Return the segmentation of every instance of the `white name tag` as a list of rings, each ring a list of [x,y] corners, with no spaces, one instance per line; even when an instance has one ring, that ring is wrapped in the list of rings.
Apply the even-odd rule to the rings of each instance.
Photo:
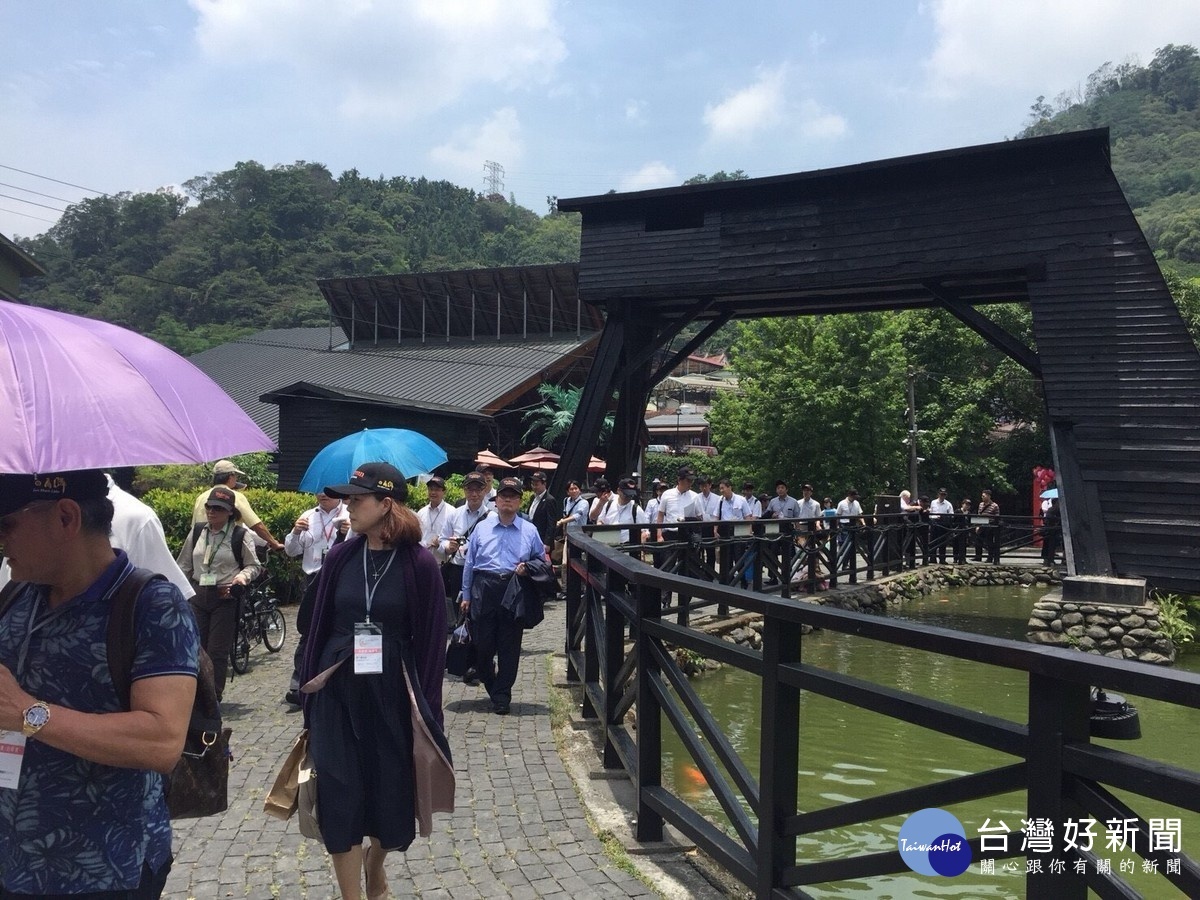
[[[0,730],[0,788],[15,789],[18,785],[25,750],[26,738],[21,732],[17,731]]]
[[[374,632],[356,631],[354,639],[354,674],[381,674],[383,670],[383,635],[376,630]]]
[[[199,579],[199,586],[217,586],[217,576],[212,573],[201,573]]]

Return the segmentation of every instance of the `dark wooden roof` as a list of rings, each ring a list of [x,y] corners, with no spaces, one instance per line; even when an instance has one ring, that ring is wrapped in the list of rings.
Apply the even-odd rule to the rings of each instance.
[[[279,440],[278,406],[270,400],[286,395],[335,396],[388,407],[409,408],[482,420],[501,411],[505,404],[581,357],[588,357],[596,336],[592,331],[577,336],[574,331],[528,340],[497,340],[407,341],[398,345],[349,349],[340,328],[298,328],[263,331],[200,353],[190,359],[226,390],[271,438]]]
[[[321,279],[317,283],[337,322],[356,346],[453,338],[476,339],[537,335],[556,336],[598,331],[604,322],[600,311],[579,302],[576,264],[475,269],[439,272]]]

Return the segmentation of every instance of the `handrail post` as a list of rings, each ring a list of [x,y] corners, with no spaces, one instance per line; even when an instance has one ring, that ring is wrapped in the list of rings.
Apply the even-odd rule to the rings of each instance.
[[[835,516],[828,518],[829,534],[827,550],[830,574],[829,579],[829,585],[831,589],[836,588],[838,584],[838,575],[840,567],[840,544],[841,524],[839,518]]]
[[[1044,819],[1059,826],[1075,813],[1065,796],[1062,754],[1065,744],[1089,742],[1090,691],[1088,685],[1068,682],[1031,672],[1029,676],[1028,773],[1027,802],[1029,819]],[[1088,890],[1085,876],[1074,873],[1072,864],[1064,872],[1053,873],[1044,867],[1042,872],[1029,871],[1026,876],[1026,897],[1030,900],[1087,900]]]
[[[603,690],[607,685],[601,681],[601,672],[606,647],[597,645],[598,624],[595,620],[604,601],[595,599],[594,590],[589,580],[603,569],[603,560],[589,555],[585,558],[589,579],[584,596],[584,622],[583,627],[584,665],[583,680],[585,684],[599,684]],[[601,711],[596,710],[589,693],[585,689],[581,713],[582,717],[587,719],[600,717]]]
[[[811,595],[817,593],[818,577],[818,564],[820,552],[820,546],[818,542],[818,533],[815,520],[809,520],[808,525],[808,539],[805,546],[807,569],[807,593]]]
[[[794,526],[785,531],[781,524],[779,561],[780,569],[779,576],[781,588],[780,593],[781,598],[788,600],[791,596],[790,587],[792,566],[795,550],[795,535]]]
[[[848,582],[851,584],[857,584],[858,580],[857,565],[857,546],[859,538],[859,533],[863,526],[857,524],[852,520],[847,530],[847,553],[849,565],[848,574]],[[870,548],[868,546],[867,550],[869,559]]]
[[[612,570],[607,571],[607,592],[602,603],[605,623],[604,673],[603,692],[605,708],[603,766],[607,769],[617,769],[623,767],[620,756],[610,737],[610,730],[620,724],[618,720],[618,709],[622,698],[618,683],[618,676],[624,660],[625,624],[608,600],[608,595],[625,592],[627,585],[625,579]]]
[[[567,628],[565,637],[567,664],[567,681],[573,683],[581,681],[581,677],[574,663],[575,655],[580,649],[580,644],[585,643],[574,627],[579,618],[582,600],[582,580],[571,564],[582,558],[582,550],[568,541],[566,565],[563,574],[565,595]]]
[[[698,568],[693,563],[693,552],[699,553],[698,548],[693,547],[691,537],[694,532],[690,530],[686,523],[681,523],[677,532],[678,538],[681,542],[678,573],[682,577],[688,577]],[[689,623],[691,596],[681,591],[677,593],[679,604],[677,618],[678,625],[686,627]]]
[[[760,752],[760,797],[756,896],[770,898],[781,884],[783,871],[796,864],[796,838],[783,834],[784,823],[797,812],[800,733],[800,690],[784,683],[778,676],[780,667],[799,662],[801,653],[801,627],[799,623],[783,621],[768,612],[764,620],[762,653],[763,665]]]
[[[639,585],[637,589],[637,607],[638,623],[634,644],[637,678],[637,771],[636,775],[637,795],[637,820],[635,828],[636,839],[641,842],[657,842],[663,840],[663,817],[644,799],[647,788],[659,788],[662,784],[662,753],[661,726],[662,712],[651,686],[653,681],[661,677],[660,668],[650,648],[651,640],[644,625],[649,621],[661,621],[665,600],[659,591],[651,587]]]

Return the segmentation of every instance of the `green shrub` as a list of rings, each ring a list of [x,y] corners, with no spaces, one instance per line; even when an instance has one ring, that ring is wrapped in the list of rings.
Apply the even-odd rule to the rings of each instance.
[[[1157,605],[1159,613],[1159,620],[1163,632],[1169,636],[1176,647],[1181,647],[1194,641],[1197,626],[1195,619],[1200,616],[1200,598],[1183,596],[1173,593],[1155,592],[1153,598]]]
[[[137,467],[133,481],[133,493],[139,496],[156,489],[200,492],[203,488],[212,486],[212,466],[215,460],[207,464],[186,465],[180,464]],[[278,483],[277,473],[271,471],[272,455],[265,452],[256,452],[229,457],[247,475],[246,482],[252,488],[275,488]]]

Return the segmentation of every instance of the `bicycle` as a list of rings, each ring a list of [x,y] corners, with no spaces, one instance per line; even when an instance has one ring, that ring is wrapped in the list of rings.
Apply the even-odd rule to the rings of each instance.
[[[254,645],[263,644],[270,653],[278,653],[285,643],[287,628],[285,618],[278,608],[276,599],[269,589],[269,578],[263,577],[247,589],[243,585],[241,591],[236,591],[240,608],[231,660],[233,671],[238,674],[246,674],[249,668],[250,652]]]

